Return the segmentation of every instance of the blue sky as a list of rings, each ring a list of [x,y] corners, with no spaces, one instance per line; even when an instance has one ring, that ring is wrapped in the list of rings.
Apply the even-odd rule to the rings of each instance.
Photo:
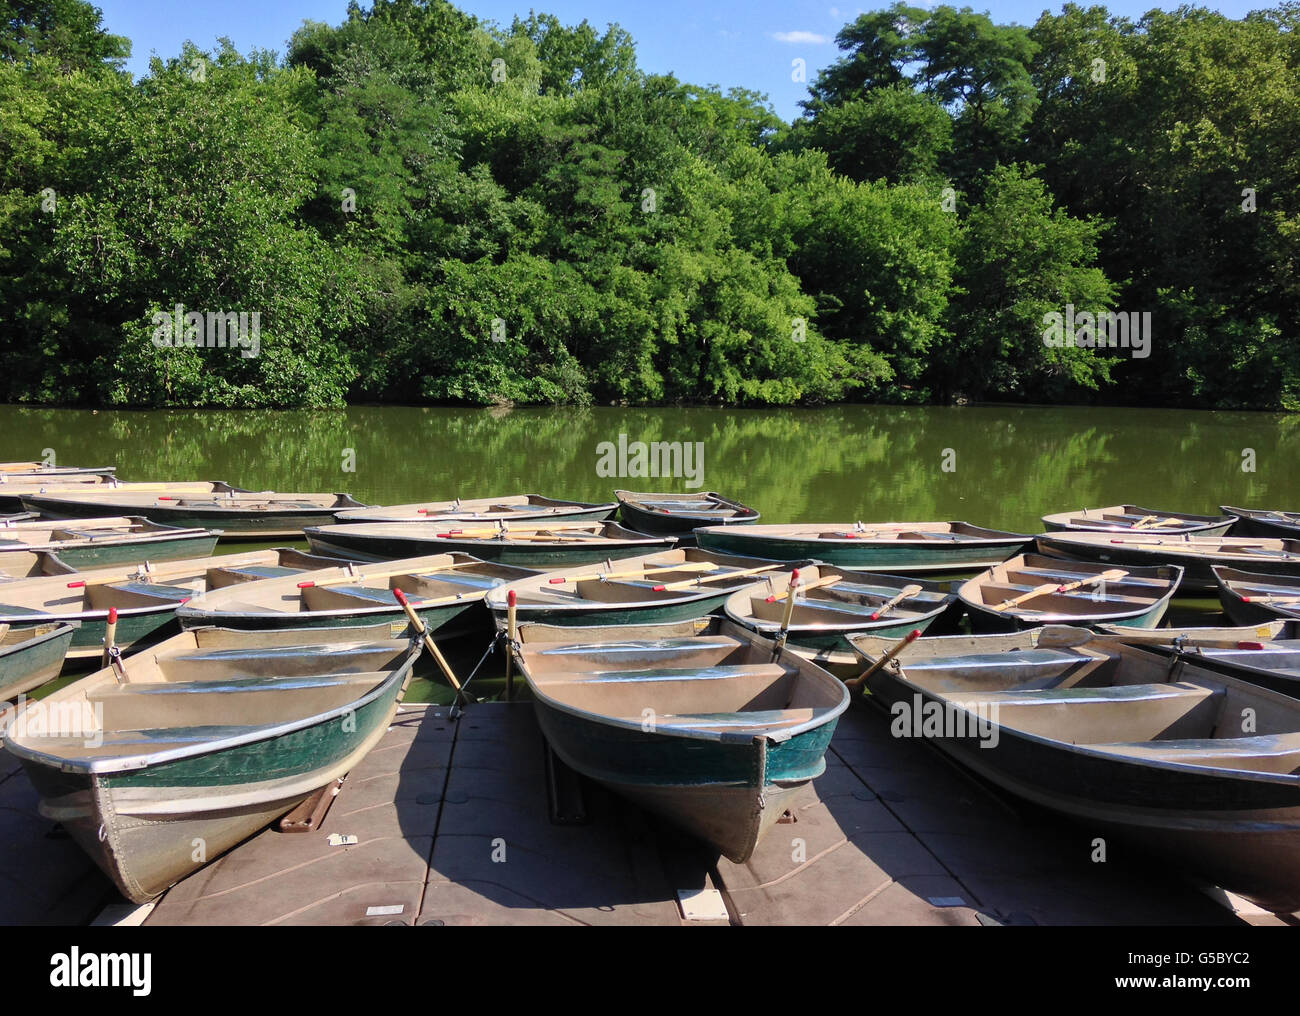
[[[594,0],[552,0],[535,4],[536,9],[554,14],[568,25],[587,20],[602,30],[607,23],[617,22],[636,39],[639,66],[652,72],[671,72],[691,83],[746,87],[767,94],[779,114],[788,120],[799,113],[797,102],[806,96],[806,85],[792,80],[792,60],[804,59],[809,80],[840,53],[832,40],[837,31],[863,11],[888,6],[888,0],[867,6],[811,0],[663,0],[656,2],[607,3]],[[134,54],[127,68],[138,75],[146,73],[151,50],[164,57],[178,54],[186,38],[210,50],[219,36],[228,36],[242,53],[258,46],[284,53],[286,41],[305,18],[337,25],[345,18],[347,0],[125,0],[98,0],[108,31],[131,38]],[[1061,5],[1021,0],[992,4],[969,3],[977,10],[988,10],[996,21],[1031,25],[1044,9],[1059,10]],[[515,14],[528,14],[529,0],[467,0],[456,6],[482,19],[508,25]],[[1232,0],[1209,6],[1237,19],[1252,9],[1274,6],[1269,0]],[[1177,4],[1107,3],[1110,12],[1136,18],[1153,6],[1172,10]]]

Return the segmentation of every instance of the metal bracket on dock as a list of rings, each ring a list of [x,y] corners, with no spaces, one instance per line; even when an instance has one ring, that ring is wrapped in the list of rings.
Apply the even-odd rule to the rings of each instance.
[[[581,777],[557,756],[548,743],[546,749],[546,779],[550,822],[559,825],[586,825],[590,820],[587,810]]]
[[[339,778],[313,794],[292,811],[280,819],[277,828],[281,833],[298,833],[309,832],[319,828],[346,779],[346,775]]]

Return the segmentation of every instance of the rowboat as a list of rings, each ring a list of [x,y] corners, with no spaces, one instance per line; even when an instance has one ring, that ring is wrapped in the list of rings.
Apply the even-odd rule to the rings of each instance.
[[[117,517],[92,519],[74,523],[58,523],[47,520],[0,524],[0,570],[8,559],[43,552],[57,554],[63,562],[74,568],[97,567],[148,560],[157,561],[208,555],[212,553],[221,534],[219,530],[185,529],[152,523],[143,518]]]
[[[849,633],[866,632],[896,639],[915,629],[924,632],[942,616],[955,623],[962,615],[949,584],[816,564],[799,568],[799,580],[787,636],[791,648],[826,651],[826,658],[814,657],[821,666],[838,663],[853,664],[855,658],[846,637]],[[792,574],[788,568],[767,573],[762,584],[733,592],[722,605],[729,620],[766,637],[776,637],[785,622],[786,599]]]
[[[702,527],[695,531],[698,546],[715,551],[784,560],[817,559],[839,566],[892,572],[959,571],[986,568],[1032,546],[1033,536],[983,529],[964,522],[888,522],[865,524],[860,522]]]
[[[449,521],[480,523],[542,521],[597,521],[610,518],[617,507],[616,502],[592,503],[555,499],[536,494],[522,494],[502,497],[414,503],[394,506],[376,506],[350,509],[336,512],[335,521],[363,523]]]
[[[1300,623],[1294,621],[1274,620],[1251,625],[1222,627],[1215,626],[1166,627],[1149,629],[1107,624],[1097,625],[1095,630],[1100,634],[1117,636],[1122,640],[1136,644],[1176,646],[1182,644],[1197,646],[1213,645],[1228,647],[1238,646],[1241,642],[1257,642],[1300,637]]]
[[[221,484],[228,489],[199,493],[109,491],[93,493],[22,495],[23,507],[54,519],[93,517],[113,513],[145,517],[155,523],[186,527],[219,528],[227,538],[298,538],[304,527],[330,521],[339,509],[363,504],[344,493],[289,493],[244,491]]]
[[[122,482],[112,475],[82,474],[59,476],[0,474],[0,510],[8,512],[23,510],[22,498],[26,496],[38,497],[46,494],[72,497],[114,491],[128,493],[154,492],[159,493],[204,493],[216,488],[234,489],[225,484],[204,481],[184,482]],[[114,513],[97,509],[91,513],[91,517]]]
[[[44,551],[0,551],[0,586],[13,580],[75,573],[76,569],[62,561],[54,554]]]
[[[1213,571],[1220,602],[1225,613],[1237,624],[1250,625],[1277,619],[1300,619],[1300,576],[1276,575],[1216,566]]]
[[[87,677],[19,710],[9,727],[4,747],[19,759],[40,796],[40,814],[61,824],[131,902],[145,903],[352,770],[383,736],[396,710],[419,649],[409,640],[385,639],[365,630],[246,633],[210,629],[182,634]]]
[[[0,474],[11,476],[19,475],[45,477],[62,477],[84,475],[112,476],[115,472],[116,466],[86,467],[70,467],[48,466],[38,461],[0,462]]]
[[[394,636],[406,629],[408,620],[393,591],[403,590],[429,629],[455,635],[479,627],[490,629],[490,618],[480,604],[490,588],[536,574],[531,570],[484,562],[463,554],[441,554],[385,563],[345,565],[212,589],[194,597],[177,609],[177,618],[184,629],[212,626],[241,630],[350,627],[359,624],[389,624]]]
[[[190,598],[212,588],[336,565],[335,560],[308,555],[292,550],[271,550],[159,563],[150,562],[0,583],[0,624],[24,626],[80,621],[67,656],[69,660],[82,660],[100,655],[110,608],[117,612],[116,642],[123,650],[176,630],[175,608]]]
[[[1101,508],[1044,515],[1042,520],[1048,532],[1065,531],[1131,532],[1165,534],[1186,533],[1205,536],[1220,536],[1227,532],[1236,520],[1231,515],[1213,516],[1172,513],[1130,505],[1118,505]]]
[[[717,610],[734,591],[752,586],[766,575],[789,574],[790,563],[723,555],[690,546],[591,566],[576,565],[547,572],[494,588],[486,594],[485,603],[501,629],[506,625],[509,593],[516,593],[519,621],[541,623],[564,627],[665,623],[702,617]],[[803,568],[812,562],[798,562]]]
[[[1181,567],[1121,568],[1028,553],[1006,561],[961,584],[957,591],[977,632],[997,632],[1034,628],[1047,624],[1090,625],[1105,623],[1127,623],[1137,627],[1152,628],[1162,619],[1183,575]]]
[[[1042,553],[1081,560],[1099,561],[1122,567],[1139,566],[1180,565],[1184,570],[1182,591],[1214,591],[1217,587],[1212,568],[1220,566],[1300,576],[1300,541],[1225,537],[1118,535],[1095,533],[1059,533],[1042,535],[1037,538],[1037,547]]]
[[[1235,518],[1233,534],[1237,536],[1288,539],[1300,539],[1300,513],[1292,512],[1236,508],[1238,507],[1221,506],[1222,511]]]
[[[4,712],[6,703],[58,676],[76,628],[76,623],[51,623],[27,628],[14,628],[8,624],[0,625],[0,715]]]
[[[1034,648],[1001,649],[963,644],[940,648],[945,639],[923,639],[865,677],[871,700],[891,712],[894,735],[931,737],[939,749],[999,787],[1080,823],[1093,836],[1113,834],[1280,914],[1300,909],[1300,701],[1215,671],[1186,656],[1171,659],[1144,649],[1081,635],[1078,644],[1040,638]],[[889,641],[864,637],[853,641],[866,661],[877,661]],[[989,637],[1006,641],[1030,635]]]
[[[311,548],[317,552],[362,559],[381,560],[445,553],[461,553],[497,563],[532,568],[547,568],[625,558],[673,546],[675,539],[636,533],[610,521],[507,524],[501,521],[479,525],[444,521],[432,523],[376,523],[311,526],[303,530]]]
[[[761,517],[757,511],[714,492],[691,494],[667,493],[644,493],[616,490],[621,520],[631,528],[646,533],[682,536],[691,535],[699,526],[752,524]]]
[[[521,625],[514,655],[533,695],[539,725],[556,755],[571,768],[698,837],[738,864],[748,860],[761,837],[778,821],[800,789],[825,771],[824,754],[850,697],[843,684],[819,668],[787,652],[774,656],[774,643],[723,619],[715,619],[698,637],[647,633],[641,628],[630,638],[622,628],[570,630],[542,625]]]

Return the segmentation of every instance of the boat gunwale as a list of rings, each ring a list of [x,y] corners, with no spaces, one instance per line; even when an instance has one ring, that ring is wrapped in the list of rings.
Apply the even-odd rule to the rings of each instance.
[[[1154,768],[1199,775],[1212,774],[1225,779],[1300,787],[1300,773],[1273,773],[1254,770],[1228,769],[1220,766],[1200,765],[1157,758],[1139,758],[1119,752],[1101,750],[1086,744],[1079,744],[1048,737],[1003,724],[995,721],[999,734],[1007,732],[1039,746],[1097,759],[1103,759],[1143,769]],[[1276,699],[1278,703],[1300,718],[1300,704],[1292,697],[1229,675],[1209,672],[1209,680],[1201,677],[1200,684],[1218,684],[1228,688]],[[911,682],[901,661],[896,660],[897,668],[890,664],[881,669],[889,672],[889,679],[897,681],[913,693],[948,707],[960,709],[969,715],[974,715],[966,706]],[[962,737],[924,738],[932,742],[962,742]],[[870,664],[875,663],[850,641],[860,658]],[[1136,646],[1123,646],[1128,650],[1155,655]],[[1179,672],[1194,664],[1191,658],[1185,658]],[[1156,685],[1171,685],[1177,681],[1150,682]],[[1076,650],[1088,647],[1084,644],[1065,648]],[[1211,738],[1229,743],[1232,738]],[[1095,742],[1120,744],[1125,742]],[[1148,743],[1159,744],[1158,739]]]
[[[515,649],[515,657],[536,702],[589,723],[658,737],[708,741],[728,744],[747,745],[762,741],[770,743],[783,743],[839,718],[852,702],[849,690],[845,684],[811,661],[798,657],[794,667],[796,678],[814,680],[824,678],[828,684],[833,683],[840,691],[839,702],[826,708],[826,713],[775,731],[707,731],[694,728],[674,728],[670,731],[660,730],[656,723],[650,731],[644,730],[644,720],[611,716],[567,704],[542,691],[527,665],[525,650]],[[756,641],[756,634],[728,621],[731,627],[738,629],[733,637],[743,638],[750,646],[762,650],[770,640]],[[578,639],[573,643],[553,642],[545,645],[588,644],[589,640]],[[631,639],[626,642],[653,642],[653,639]],[[720,626],[717,635],[732,635]],[[805,668],[811,668],[816,674],[805,674]]]
[[[5,747],[21,759],[64,772],[101,776],[129,772],[244,746],[320,725],[359,709],[382,697],[397,679],[405,680],[423,650],[423,642],[413,639],[392,639],[391,642],[407,642],[407,656],[387,676],[362,696],[342,705],[309,717],[269,725],[239,734],[149,753],[108,758],[68,759],[52,753],[40,751],[7,736],[2,740]],[[55,694],[71,689],[95,676],[90,674],[68,685]],[[17,723],[26,709],[14,716],[13,722]],[[383,645],[383,641],[357,645]],[[300,647],[289,646],[278,648],[295,649]]]

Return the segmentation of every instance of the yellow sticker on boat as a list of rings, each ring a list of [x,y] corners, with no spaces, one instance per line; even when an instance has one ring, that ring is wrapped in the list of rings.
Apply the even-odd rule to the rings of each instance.
[[[406,630],[408,626],[408,622],[404,620],[399,622],[390,622],[390,635],[393,637],[397,637],[403,634]]]
[[[1261,626],[1256,629],[1257,636],[1261,638],[1269,638],[1272,634],[1272,629],[1268,626]]]

